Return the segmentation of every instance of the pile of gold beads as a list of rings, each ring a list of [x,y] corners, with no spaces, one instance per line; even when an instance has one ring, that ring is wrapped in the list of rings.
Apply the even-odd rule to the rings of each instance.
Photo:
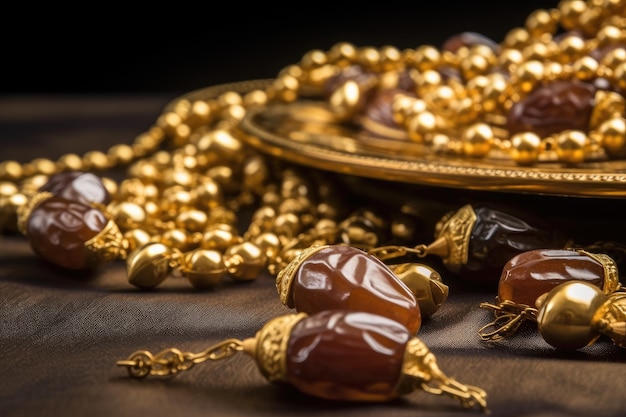
[[[523,27],[513,28],[499,45],[476,34],[463,34],[440,48],[428,45],[402,51],[392,46],[358,48],[348,43],[338,43],[327,51],[311,50],[299,62],[283,69],[274,80],[253,81],[218,87],[205,97],[185,96],[168,106],[152,126],[129,144],[118,144],[104,151],[94,150],[83,155],[65,154],[55,160],[38,158],[26,163],[11,160],[0,162],[0,231],[17,232],[20,214],[52,175],[68,171],[99,172],[112,199],[103,209],[118,229],[105,238],[116,240],[116,252],[103,257],[128,259],[129,273],[141,287],[156,286],[172,268],[180,271],[198,287],[214,286],[226,275],[245,281],[257,277],[265,268],[274,275],[304,248],[314,244],[346,243],[367,249],[382,244],[382,236],[395,241],[410,239],[415,229],[411,217],[384,218],[371,211],[352,209],[323,177],[318,181],[294,167],[257,152],[245,144],[238,126],[249,108],[277,103],[290,103],[304,97],[324,97],[339,121],[367,117],[366,100],[370,93],[403,90],[387,103],[391,121],[406,132],[408,140],[425,145],[434,151],[474,157],[488,157],[501,152],[523,165],[544,161],[579,163],[589,159],[621,157],[626,153],[626,126],[624,117],[626,82],[626,0],[563,0],[553,9],[538,9],[528,16]],[[590,117],[586,127],[564,129],[544,136],[528,129],[511,134],[509,112],[539,88],[557,81],[592,86],[593,96],[584,103]],[[105,175],[109,169],[127,167],[125,179],[117,181]],[[242,210],[247,207],[252,213],[246,230],[239,230]],[[356,66],[371,78],[345,75]],[[164,273],[144,269],[165,264]],[[569,90],[562,96],[574,103]]]

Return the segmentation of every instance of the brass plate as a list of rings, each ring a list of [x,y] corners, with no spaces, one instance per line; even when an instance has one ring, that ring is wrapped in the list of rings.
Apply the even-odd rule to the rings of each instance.
[[[301,101],[291,104],[278,104],[250,109],[240,125],[242,140],[261,151],[298,164],[335,172],[369,178],[424,185],[486,191],[580,197],[626,198],[626,160],[590,162],[571,167],[556,163],[544,162],[532,167],[521,167],[504,158],[473,159],[444,156],[431,153],[417,144],[401,140],[358,135],[355,130],[335,122],[331,113],[326,111],[323,103]],[[193,92],[190,96],[200,98],[205,97],[207,91],[215,92],[214,88]],[[257,85],[248,81],[240,86]]]

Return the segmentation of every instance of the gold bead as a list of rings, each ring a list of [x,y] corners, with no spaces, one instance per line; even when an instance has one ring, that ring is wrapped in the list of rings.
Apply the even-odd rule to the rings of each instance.
[[[138,204],[128,201],[124,201],[109,205],[108,210],[111,215],[120,229],[125,230],[136,228],[145,223],[146,219],[146,214],[143,208]]]
[[[203,231],[206,226],[208,222],[208,218],[207,214],[203,211],[195,209],[189,209],[191,210],[186,210],[179,213],[174,222],[177,227],[185,230],[191,233]]]
[[[191,104],[188,115],[186,119],[186,125],[193,128],[196,128],[200,126],[207,125],[211,121],[213,116],[213,112],[211,107],[207,101],[201,100],[194,100]]]
[[[494,139],[492,128],[488,124],[480,122],[482,123],[476,123],[465,129],[462,135],[463,149],[464,154],[471,157],[484,157],[490,152]]]
[[[481,105],[483,112],[493,112],[498,108],[499,108],[504,99],[503,97],[509,86],[507,79],[501,73],[492,73],[487,76],[488,83],[484,88],[482,92],[481,97],[478,101]]]
[[[166,135],[171,136],[175,134],[176,127],[180,125],[183,121],[180,115],[175,112],[171,111],[160,115],[155,124],[161,128],[162,128]],[[148,142],[146,145],[151,145],[152,141],[149,139],[153,139],[151,136],[147,135],[141,137],[141,140]]]
[[[129,252],[134,251],[150,243],[151,241],[151,235],[143,229],[132,229],[125,232],[123,236],[128,245]]]
[[[129,145],[123,144],[118,144],[111,147],[107,152],[107,154],[112,161],[116,164],[121,164],[125,165],[130,163],[134,158],[133,148]]]
[[[615,44],[619,45],[621,43],[623,44],[626,39],[626,32],[618,27],[611,25],[605,25],[600,28],[596,35],[598,42],[598,47],[601,47]]]
[[[368,46],[358,48],[357,53],[356,62],[363,67],[368,70],[379,71],[380,55],[378,49]]]
[[[468,57],[461,62],[461,69],[464,79],[470,79],[476,76],[486,74],[490,68],[491,64],[488,57],[478,53],[470,53]]]
[[[199,183],[194,189],[193,194],[197,205],[204,209],[213,209],[223,204],[223,195],[221,186],[213,179],[207,176],[204,176],[199,179]]]
[[[601,143],[610,155],[623,155],[626,150],[626,120],[622,117],[617,116],[603,122],[598,128],[597,131],[601,136]]]
[[[585,54],[586,50],[586,45],[585,41],[582,37],[575,35],[566,35],[557,44],[559,52],[555,56],[558,61],[563,64],[570,62],[579,58]]]
[[[273,233],[265,232],[255,237],[252,241],[252,243],[259,247],[266,258],[270,261],[275,260],[279,253],[281,247],[281,243],[279,237]]]
[[[526,61],[520,65],[515,73],[516,80],[515,84],[521,93],[529,93],[543,77],[544,73],[544,65],[539,61],[534,60],[532,61]]]
[[[579,29],[587,36],[591,37],[595,35],[598,31],[602,22],[602,18],[603,10],[597,7],[587,7],[581,14],[579,18]]]
[[[10,160],[0,162],[0,179],[12,181],[18,180],[22,177],[23,173],[23,169],[21,164],[16,161]]]
[[[422,45],[417,48],[414,52],[411,58],[411,65],[421,71],[436,69],[440,64],[442,60],[442,56],[438,48],[431,45]]]
[[[6,181],[1,181],[0,184],[0,197],[9,197],[19,192],[17,185],[15,183]]]
[[[261,249],[256,245],[250,242],[244,242],[230,247],[224,255],[224,258],[228,271],[232,278],[239,281],[247,281],[256,279],[265,267],[266,261],[265,257]]]
[[[433,111],[439,113],[445,112],[449,113],[451,104],[456,101],[457,98],[454,90],[450,87],[446,85],[440,85],[435,88],[423,97],[426,102],[428,107]]]
[[[159,179],[160,175],[159,169],[157,165],[147,160],[140,160],[130,166],[129,172],[130,176],[140,179],[147,182],[155,182]]]
[[[70,170],[77,171],[81,171],[85,169],[85,166],[83,160],[79,155],[73,153],[69,153],[61,156],[57,161],[58,167],[59,165],[60,170],[65,171]]]
[[[237,92],[233,91],[228,91],[219,95],[216,100],[218,108],[224,109],[236,105],[242,105],[242,99],[241,95]]]
[[[601,59],[600,64],[606,67],[611,69],[615,68],[620,64],[626,62],[626,48],[622,47],[620,48],[615,48],[606,53]]]
[[[441,75],[438,71],[434,70],[425,70],[420,73],[415,79],[416,85],[416,90],[419,96],[425,95],[442,84],[442,79]]]
[[[21,184],[21,191],[25,194],[30,196],[38,192],[39,189],[48,181],[49,177],[48,175],[38,174],[39,175],[34,175],[24,179]]]
[[[491,82],[489,78],[481,75],[473,78],[467,82],[466,87],[467,95],[472,98],[476,101],[481,100],[484,90],[489,84]]]
[[[419,263],[404,263],[391,266],[393,272],[411,291],[415,296],[419,305],[421,314],[425,317],[429,317],[439,310],[442,304],[447,300],[449,292],[448,286],[443,283],[441,276],[436,270],[427,265]]]
[[[19,231],[18,226],[18,210],[28,204],[29,199],[26,195],[16,192],[11,194],[0,194],[0,232],[5,231],[13,232],[14,233]],[[11,191],[10,188],[5,187],[4,191],[0,191],[2,193],[7,193]]]
[[[111,167],[111,161],[105,153],[101,151],[89,151],[83,155],[83,163],[86,169],[100,170],[104,170]]]
[[[585,153],[588,142],[588,137],[584,132],[576,130],[565,130],[557,135],[556,140],[556,148],[555,150],[560,161],[573,164],[583,162],[585,159]]]
[[[497,65],[503,68],[509,72],[513,72],[514,68],[520,64],[524,59],[521,51],[517,49],[507,48],[503,49],[497,57]]]
[[[560,22],[564,29],[569,30],[573,30],[578,28],[578,25],[581,14],[587,9],[586,1],[582,0],[563,0],[559,2],[558,6],[561,16]]]
[[[418,143],[423,143],[428,140],[429,136],[433,133],[437,126],[437,119],[433,113],[426,111],[409,117],[407,121],[407,130],[410,139]]]
[[[274,80],[271,89],[273,97],[284,102],[292,102],[296,100],[298,96],[298,92],[300,85],[298,79],[290,75],[286,74],[280,76]]]
[[[556,287],[546,294],[541,296],[537,301],[538,307],[537,318],[538,330],[546,342],[559,349],[573,350],[585,347],[596,341],[600,335],[593,327],[594,316],[607,298],[597,286],[581,281],[570,281]]]
[[[161,243],[150,243],[132,252],[127,259],[127,273],[129,282],[134,285],[141,288],[151,288],[156,286],[162,282],[167,276],[171,269],[170,263],[175,252],[167,246]]]
[[[524,165],[530,165],[537,162],[541,149],[541,138],[533,132],[522,132],[516,134],[511,137],[511,157],[517,164]]]
[[[573,65],[573,73],[576,78],[580,80],[589,80],[595,78],[596,76],[599,65],[597,61],[593,58],[589,56],[584,56],[575,61]]]
[[[410,115],[422,112],[426,110],[426,102],[419,98],[402,94],[397,94],[392,101],[392,107],[393,119],[398,125],[405,126],[407,120]]]
[[[243,97],[243,105],[247,108],[253,106],[266,104],[268,100],[267,94],[264,90],[256,89],[258,90],[253,90],[247,93]]]
[[[387,45],[380,48],[380,68],[382,72],[392,71],[396,71],[402,69],[402,55],[400,51],[394,46]]]
[[[347,42],[339,42],[331,47],[328,53],[328,60],[333,63],[341,67],[345,67],[350,65],[356,61],[358,53],[356,46],[351,43]]]
[[[163,190],[160,202],[160,209],[164,212],[168,212],[174,214],[183,209],[192,207],[195,203],[194,196],[191,191],[181,186],[176,185],[167,188]]]
[[[109,195],[113,196],[117,195],[119,187],[117,181],[109,177],[103,177],[105,176],[101,177],[102,184],[109,194]]]
[[[276,234],[280,236],[285,236],[289,238],[295,237],[300,231],[301,227],[301,223],[300,219],[296,214],[292,213],[283,213],[276,216],[273,226],[271,231]]]
[[[327,64],[328,60],[327,56],[325,52],[319,49],[313,49],[304,54],[300,62],[301,67],[306,70],[312,68],[316,68]]]
[[[232,230],[228,230],[223,228],[215,227],[204,232],[200,245],[204,249],[211,249],[223,252],[231,246],[238,243],[242,243],[240,237]]]
[[[546,61],[552,58],[558,48],[554,42],[548,42],[536,41],[538,42],[533,42],[523,48],[522,52],[523,60],[526,61],[539,61],[541,62]]]
[[[340,85],[331,95],[328,102],[334,114],[341,119],[347,119],[353,116],[359,108],[362,101],[362,94],[360,86],[356,81],[349,80]]]
[[[469,97],[466,97],[451,104],[451,108],[453,116],[456,122],[460,124],[468,124],[475,120],[478,114],[478,109],[476,104],[473,99]]]
[[[181,264],[181,272],[190,282],[195,288],[202,289],[206,289],[213,288],[218,285],[226,274],[227,271],[222,254],[216,250],[196,249],[186,254]]]
[[[531,36],[537,38],[544,34],[554,34],[556,31],[558,26],[559,12],[555,9],[548,10],[544,9],[538,9],[530,13],[525,22],[525,26]]]
[[[526,29],[519,27],[511,29],[506,35],[502,43],[502,48],[508,48],[522,50],[529,42],[531,38],[530,34]]]
[[[182,251],[186,251],[188,248],[190,243],[189,234],[185,230],[178,228],[170,229],[163,232],[158,241],[163,244],[169,247]]]
[[[35,158],[28,164],[27,168],[29,172],[29,175],[44,175],[49,176],[59,171],[55,162],[49,159],[45,158]]]
[[[195,185],[195,177],[189,170],[180,168],[168,168],[162,172],[161,181],[164,187],[179,186],[189,188]]]

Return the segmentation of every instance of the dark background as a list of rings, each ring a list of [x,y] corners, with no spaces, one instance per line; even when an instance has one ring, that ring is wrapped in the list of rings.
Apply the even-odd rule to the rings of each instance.
[[[294,2],[285,4],[226,2],[215,3],[171,2],[136,9],[132,4],[93,4],[64,8],[58,5],[33,7],[29,10],[13,10],[5,14],[2,29],[2,52],[0,94],[41,93],[122,93],[169,92],[177,94],[219,83],[273,77],[282,68],[299,60],[306,51],[315,48],[326,50],[337,42],[348,41],[358,46],[394,45],[400,48],[413,48],[423,44],[440,45],[449,36],[462,31],[480,32],[499,42],[512,27],[523,25],[526,16],[535,8],[557,7],[558,1],[540,0],[510,2],[490,0],[481,2],[461,2],[439,1],[401,3],[383,1],[346,5],[336,2]]]

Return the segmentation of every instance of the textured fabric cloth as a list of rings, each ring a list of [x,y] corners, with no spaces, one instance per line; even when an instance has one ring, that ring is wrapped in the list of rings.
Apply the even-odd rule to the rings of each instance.
[[[280,303],[273,279],[267,274],[250,283],[237,283],[227,280],[214,290],[197,292],[183,279],[168,278],[157,290],[140,291],[128,283],[123,261],[104,265],[89,276],[57,269],[36,258],[22,235],[0,236],[0,415],[4,417],[41,416],[249,416],[411,416],[480,415],[479,411],[465,410],[453,399],[417,391],[391,403],[358,404],[320,400],[266,381],[251,358],[241,353],[227,359],[199,364],[190,370],[171,378],[132,379],[115,362],[142,348],[154,352],[173,347],[196,353],[223,339],[252,337],[267,320],[291,311]],[[493,416],[626,416],[626,352],[604,339],[587,348],[568,353],[558,352],[549,346],[532,326],[525,326],[514,337],[492,345],[481,341],[476,331],[492,319],[491,313],[478,307],[481,302],[494,302],[495,288],[477,288],[441,271],[450,288],[449,298],[436,314],[424,322],[418,334],[435,355],[443,372],[463,383],[479,386],[488,392],[488,406]],[[104,150],[113,143],[130,143],[135,136],[149,127],[172,97],[157,96],[61,97],[14,97],[0,97],[0,160],[15,159],[24,162],[40,156],[55,158],[70,151],[80,154],[93,149]],[[562,222],[569,222],[574,233],[593,233],[600,238],[621,235],[623,227],[619,219],[624,207],[622,200],[553,200],[534,197],[504,196],[506,200],[523,206],[532,203],[550,210]],[[454,198],[489,198],[494,196],[441,190],[422,190],[423,196]]]

